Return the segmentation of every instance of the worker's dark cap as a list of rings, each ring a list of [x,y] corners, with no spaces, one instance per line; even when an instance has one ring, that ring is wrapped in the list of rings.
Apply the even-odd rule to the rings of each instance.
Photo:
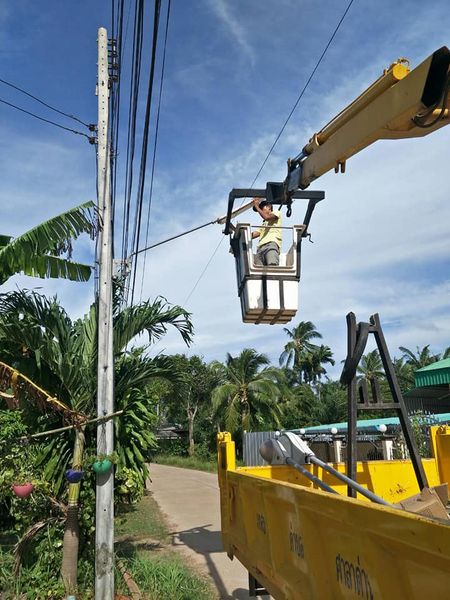
[[[271,205],[271,202],[265,199],[262,199],[259,203],[259,207],[261,210],[264,206],[268,205]],[[256,213],[257,212],[256,208],[254,205],[253,209]]]

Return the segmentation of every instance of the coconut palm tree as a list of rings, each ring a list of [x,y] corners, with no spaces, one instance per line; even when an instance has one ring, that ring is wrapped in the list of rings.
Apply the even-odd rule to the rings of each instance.
[[[332,381],[327,378],[326,382],[321,387],[321,401],[313,405],[312,417],[320,424],[326,424],[346,421],[345,420],[347,415],[347,401],[346,392],[342,387],[338,381]]]
[[[320,345],[312,350],[305,353],[301,361],[301,369],[304,375],[304,381],[310,383],[320,383],[322,376],[326,374],[326,370],[323,365],[328,364],[334,365],[333,353],[329,347],[324,345]]]
[[[367,354],[362,356],[360,363],[357,368],[357,373],[359,373],[359,379],[365,379],[369,384],[377,379],[381,380],[385,379],[385,375],[381,358],[377,349],[367,353]]]
[[[0,356],[57,397],[74,410],[88,416],[94,415],[96,402],[97,327],[97,308],[95,303],[85,317],[73,322],[55,298],[47,298],[35,292],[19,291],[0,295]],[[123,416],[115,423],[116,444],[119,456],[118,470],[124,467],[133,469],[144,484],[147,473],[144,454],[155,442],[150,427],[153,417],[151,409],[142,402],[142,397],[137,394],[156,376],[166,375],[168,371],[167,358],[150,359],[141,352],[127,351],[127,347],[138,334],[147,333],[150,342],[156,341],[165,334],[169,326],[175,326],[186,343],[190,343],[192,336],[191,316],[179,306],[170,306],[163,298],[133,306],[121,309],[117,301],[114,308],[114,351],[116,358],[115,397],[117,410],[124,410]],[[52,439],[47,445],[41,457],[44,476],[51,480],[55,490],[60,491],[64,482],[64,473],[69,463],[73,443],[77,463],[81,465],[85,434],[87,445],[93,446],[92,431],[77,428],[74,434],[67,433]],[[63,552],[63,578],[68,588],[76,586],[76,569],[78,550],[78,505],[79,483],[78,488],[71,488],[70,503]]]
[[[253,349],[244,349],[239,356],[233,357],[228,353],[225,365],[216,362],[212,367],[216,374],[220,374],[222,383],[215,389],[212,396],[214,416],[231,432],[240,436],[244,430],[250,431],[262,426],[279,426],[280,408],[278,403],[283,396],[277,383],[280,376],[280,370],[269,367],[269,360],[267,356],[259,353]]]
[[[305,353],[313,350],[318,347],[310,341],[317,338],[321,339],[322,335],[315,329],[315,325],[310,321],[301,321],[298,325],[291,330],[282,328],[291,340],[285,345],[284,350],[280,356],[279,361],[280,365],[283,365],[296,371],[301,379],[301,374],[302,370],[301,363]]]
[[[416,347],[416,353],[409,349],[405,347],[398,347],[403,353],[402,358],[410,365],[416,370],[429,365],[439,360],[441,355],[437,354],[432,354],[429,349],[429,344],[422,348]]]
[[[379,384],[379,389],[382,396],[390,397],[390,392],[383,366],[381,358],[377,349],[376,349],[362,356],[360,363],[357,367],[357,376],[358,380],[364,380],[368,385],[369,389],[368,393],[373,400],[374,393],[377,396],[377,392],[375,386]]]
[[[96,227],[96,213],[93,202],[87,202],[55,217],[33,228],[15,239],[7,235],[0,235],[0,285],[4,283],[12,276],[19,273],[42,278],[64,278],[76,281],[86,281],[90,278],[92,267],[88,265],[77,263],[70,260],[72,252],[72,240],[76,238],[82,233],[87,233],[94,236]],[[67,252],[67,259],[60,256]]]
[[[392,362],[394,369],[395,374],[401,390],[403,394],[410,390],[414,385],[414,370],[411,365],[405,362],[403,358],[394,358]]]

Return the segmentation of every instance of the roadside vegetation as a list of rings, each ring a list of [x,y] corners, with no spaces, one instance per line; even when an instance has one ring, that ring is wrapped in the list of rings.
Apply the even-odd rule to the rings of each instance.
[[[210,471],[216,470],[216,431],[231,431],[241,459],[243,431],[289,429],[346,420],[346,391],[327,375],[327,368],[336,363],[331,348],[321,343],[322,336],[310,320],[284,329],[286,345],[281,344],[278,365],[271,364],[267,354],[251,347],[208,364],[201,355],[149,355],[149,349],[172,327],[188,346],[194,337],[191,316],[181,306],[173,306],[161,297],[127,307],[121,280],[114,283],[114,306],[115,410],[121,413],[114,418],[116,451],[108,457],[97,451],[96,426],[89,421],[96,416],[97,336],[97,300],[83,317],[73,321],[56,297],[49,298],[37,291],[19,290],[0,294],[0,598],[57,599],[76,593],[78,600],[93,598],[95,521],[95,464],[108,462],[115,475],[115,509],[117,517],[117,589],[126,593],[123,580],[126,571],[149,599],[185,600],[214,598],[208,584],[171,551],[167,528],[151,497],[144,495],[149,461]],[[71,261],[71,240],[82,233],[96,235],[96,212],[89,202],[47,222],[14,240],[9,235],[0,235],[0,285],[15,273],[84,281],[90,277],[91,267]],[[427,346],[412,351],[403,347],[394,364],[402,391],[413,387],[415,370],[450,355],[450,349],[434,355]],[[378,378],[384,393],[389,394],[380,358],[376,350],[363,357],[357,374],[369,383]]]
[[[217,595],[208,581],[181,557],[179,553],[171,548],[170,532],[163,516],[151,495],[145,495],[138,504],[131,506],[123,506],[122,510],[116,519],[116,552],[117,560],[122,563],[146,599],[151,600],[160,600],[164,598],[175,600],[211,600],[216,599]],[[123,582],[123,576],[122,581],[118,583],[118,590],[123,590],[124,595],[129,592]]]
[[[212,473],[217,472],[217,462],[216,457],[212,455],[208,458],[204,458],[193,456],[188,456],[169,454],[157,454],[153,461],[163,465],[173,466],[190,469],[198,470]]]

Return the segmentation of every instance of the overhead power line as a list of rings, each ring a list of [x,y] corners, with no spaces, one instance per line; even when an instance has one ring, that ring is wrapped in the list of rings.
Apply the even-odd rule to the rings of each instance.
[[[350,1],[346,9],[336,27],[331,37],[325,47],[321,55],[303,88],[300,93],[294,105],[273,143],[269,151],[255,177],[250,187],[254,187],[253,186],[263,169],[266,163],[279,140],[298,105],[308,86],[321,63],[327,51],[331,44],[354,1],[355,0],[350,0]]]
[[[39,116],[31,112],[17,106],[0,98],[0,102],[17,110],[35,118],[39,120],[47,123],[59,128],[87,138],[92,145],[95,141],[95,137],[91,136],[79,131],[66,127],[48,119]]]
[[[209,266],[217,252],[220,246],[225,238],[221,238],[219,242],[213,252],[211,256],[191,290],[182,304],[186,304],[189,300],[192,295],[206,272]]]
[[[155,0],[153,27],[152,52],[151,57],[149,79],[148,84],[143,136],[142,144],[140,168],[137,197],[137,203],[135,217],[133,240],[132,246],[137,250],[139,249],[139,244],[141,229],[142,212],[145,183],[149,131],[152,100],[157,47],[161,1]],[[134,262],[133,282],[131,288],[131,304],[133,304],[136,280],[137,268],[137,261]]]
[[[117,157],[119,153],[119,135],[120,113],[120,96],[122,57],[122,37],[124,0],[118,1],[117,16],[115,10],[115,1],[112,0],[112,14],[111,18],[112,26],[112,37],[110,41],[110,50],[112,81],[110,96],[110,113],[111,127],[110,150],[111,195],[113,222],[113,258],[115,255],[115,227],[117,172]]]
[[[144,7],[143,0],[138,0],[135,5],[134,28],[132,54],[132,67],[130,83],[127,136],[127,145],[125,175],[124,194],[123,217],[122,248],[122,259],[125,261],[128,255],[129,239],[129,227],[131,208],[131,196],[133,184],[133,175],[134,159],[136,139],[136,123],[138,99],[139,94],[142,53],[143,23],[143,11]]]
[[[41,104],[46,107],[60,114],[78,122],[88,128],[92,127],[91,126],[77,117],[66,112],[62,111],[42,100],[36,96],[28,92],[20,87],[5,80],[0,78],[0,82],[16,90],[33,99]]]
[[[157,111],[155,136],[153,149],[153,153],[151,175],[148,206],[145,245],[148,245],[149,228],[151,212],[152,199],[154,178],[157,148],[160,116],[164,78],[168,32],[170,16],[171,0],[168,1],[165,32],[162,63],[161,72],[159,92],[158,108]],[[142,275],[140,295],[140,300],[142,299],[146,262],[146,254],[144,254],[144,259],[142,271]]]
[[[130,256],[136,256],[141,253],[149,250],[179,238],[208,226],[214,224],[218,222],[216,218],[216,220],[211,221],[198,226],[166,239],[146,247],[136,251]]]

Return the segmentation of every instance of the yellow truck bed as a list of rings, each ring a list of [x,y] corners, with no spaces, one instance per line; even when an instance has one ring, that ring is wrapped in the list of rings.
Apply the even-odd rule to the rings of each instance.
[[[288,466],[236,467],[234,447],[230,434],[220,433],[218,443],[219,481],[221,496],[222,533],[224,546],[229,556],[238,558],[254,577],[275,599],[353,599],[357,598],[399,600],[450,598],[450,521],[435,519],[372,503],[361,497],[354,499],[346,497],[346,486],[314,465],[305,465],[342,495],[337,495],[315,489],[310,481]],[[368,461],[358,463],[358,482],[391,503],[397,503],[419,492],[410,461]],[[423,461],[430,487],[448,481],[450,465],[450,428],[433,428],[434,458]],[[345,464],[333,465],[344,472]]]

